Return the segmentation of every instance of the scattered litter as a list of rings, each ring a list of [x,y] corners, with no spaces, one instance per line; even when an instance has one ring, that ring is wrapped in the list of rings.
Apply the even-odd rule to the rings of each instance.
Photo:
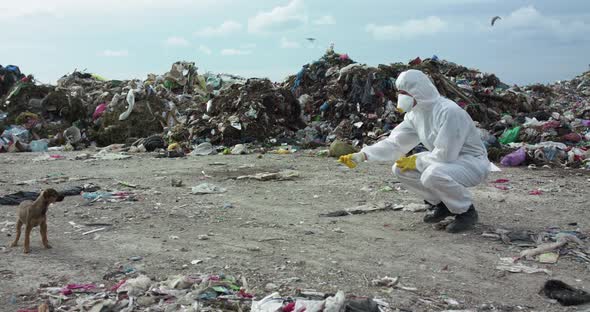
[[[550,270],[534,267],[527,266],[523,264],[517,263],[516,262],[518,258],[506,257],[508,258],[500,258],[499,264],[496,267],[496,269],[513,273],[525,273],[529,274],[540,273],[544,273],[551,276],[552,272]]]
[[[34,162],[45,161],[49,161],[65,159],[67,157],[60,155],[53,155],[47,154],[43,154],[39,156],[32,159]]]
[[[277,311],[288,312],[332,312],[355,311],[376,312],[388,310],[389,305],[381,300],[351,296],[346,296],[343,291],[339,291],[334,295],[330,296],[322,293],[310,292],[305,292],[301,291],[296,297],[291,297],[287,300],[277,292],[271,294],[259,300],[252,301],[250,312],[273,312]]]
[[[407,287],[400,284],[400,277],[394,277],[396,278],[389,277],[385,277],[373,280],[370,282],[370,286],[376,287],[380,287],[395,288],[407,291],[414,292],[418,291],[418,289],[413,287]]]
[[[556,249],[564,246],[568,243],[574,243],[578,244],[583,247],[584,243],[577,237],[571,234],[558,234],[557,241],[553,243],[549,243],[540,245],[536,248],[522,251],[520,254],[520,258],[530,258]]]
[[[428,210],[429,206],[429,205],[424,204],[412,203],[403,208],[403,211],[418,212],[423,212]]]
[[[135,201],[137,200],[135,194],[131,192],[120,191],[116,191],[108,192],[98,191],[100,192],[82,192],[82,197],[86,200],[92,203],[93,202],[101,201],[112,202]]]
[[[121,181],[117,181],[117,184],[123,186],[136,189],[137,187],[138,189],[138,185],[129,183],[130,182]]]
[[[107,228],[105,227],[101,227],[103,228],[99,228],[95,229],[82,233],[82,235],[87,235],[98,232],[103,231]]]
[[[540,263],[549,264],[556,264],[559,258],[559,254],[554,252],[546,252],[548,253],[543,253],[539,255],[539,261]]]
[[[394,205],[390,203],[380,203],[376,204],[369,204],[346,209],[347,210],[340,210],[324,214],[320,214],[320,217],[338,217],[376,212],[386,211],[391,210],[400,210],[399,206]]]
[[[119,160],[128,159],[132,157],[129,155],[118,153],[110,153],[105,150],[102,150],[102,151],[92,156],[91,157],[98,160]]]
[[[374,287],[394,287],[398,284],[399,280],[399,277],[391,278],[393,277],[386,277],[388,276],[378,279],[372,280],[370,284]]]
[[[195,156],[204,156],[211,155],[215,153],[215,151],[211,143],[207,142],[200,144],[194,148],[190,155]]]
[[[205,194],[216,194],[225,193],[227,190],[224,188],[207,183],[203,183],[192,188],[192,194],[200,195]]]
[[[291,180],[294,178],[299,177],[299,172],[292,170],[286,170],[275,173],[258,173],[253,175],[241,176],[237,177],[237,180],[247,180],[245,179],[252,180],[264,181],[275,180]]]
[[[510,182],[510,180],[508,179],[498,179],[492,182],[495,183],[501,184]]]

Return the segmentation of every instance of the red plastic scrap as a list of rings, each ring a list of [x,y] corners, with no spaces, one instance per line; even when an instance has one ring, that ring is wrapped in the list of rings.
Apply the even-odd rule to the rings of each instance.
[[[505,191],[508,191],[509,189],[510,188],[504,185],[494,185],[495,188]]]
[[[494,183],[499,183],[501,184],[510,182],[510,180],[508,179],[498,179],[493,182]]]
[[[543,193],[542,191],[537,189],[538,190],[533,190],[529,192],[529,195],[542,195]]]
[[[581,141],[582,140],[582,136],[580,134],[573,132],[571,133],[569,133],[563,136],[563,139],[570,142],[577,143]]]
[[[422,61],[420,57],[418,57],[416,58],[409,63],[409,65],[413,65],[412,66],[418,65],[422,63]]]
[[[241,298],[250,299],[254,298],[254,295],[246,292],[244,289],[240,289],[238,293],[238,296]]]
[[[282,307],[282,312],[293,312],[295,308],[296,302],[291,302],[286,305]]]
[[[110,289],[113,292],[117,291],[124,283],[125,285],[126,280],[124,279],[120,281]]]
[[[543,124],[543,129],[546,130],[560,127],[561,125],[560,121],[552,120]]]

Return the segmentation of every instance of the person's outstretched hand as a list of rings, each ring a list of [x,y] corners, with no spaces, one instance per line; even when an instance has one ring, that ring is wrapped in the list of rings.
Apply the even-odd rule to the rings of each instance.
[[[361,152],[357,152],[359,153],[355,153],[341,156],[338,161],[339,162],[343,164],[352,169],[354,169],[360,163],[361,163],[367,159],[365,153]]]
[[[417,155],[407,157],[403,157],[396,161],[396,166],[403,172],[410,170],[416,170],[416,163]]]

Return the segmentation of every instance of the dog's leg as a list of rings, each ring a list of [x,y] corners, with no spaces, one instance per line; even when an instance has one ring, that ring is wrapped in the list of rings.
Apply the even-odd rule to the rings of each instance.
[[[20,238],[21,234],[21,229],[23,224],[20,219],[18,219],[16,225],[16,235],[14,240],[11,246],[11,247],[15,247],[18,246],[18,242]]]
[[[40,225],[40,232],[42,240],[42,243],[45,248],[48,249],[53,248],[49,245],[48,241],[47,232],[47,224],[45,219]]]
[[[30,251],[30,238],[31,232],[33,228],[32,224],[28,223],[26,225],[25,232],[24,251],[24,253],[29,253]]]

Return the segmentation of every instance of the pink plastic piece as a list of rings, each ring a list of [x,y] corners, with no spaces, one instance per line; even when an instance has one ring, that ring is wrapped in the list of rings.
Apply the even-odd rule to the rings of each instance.
[[[95,120],[101,117],[106,110],[107,109],[107,105],[106,103],[102,103],[97,106],[94,113],[93,114],[93,120]]]
[[[62,290],[62,294],[65,295],[71,295],[73,292],[73,290],[86,290],[84,291],[92,290],[96,288],[96,286],[92,284],[67,284]]]

